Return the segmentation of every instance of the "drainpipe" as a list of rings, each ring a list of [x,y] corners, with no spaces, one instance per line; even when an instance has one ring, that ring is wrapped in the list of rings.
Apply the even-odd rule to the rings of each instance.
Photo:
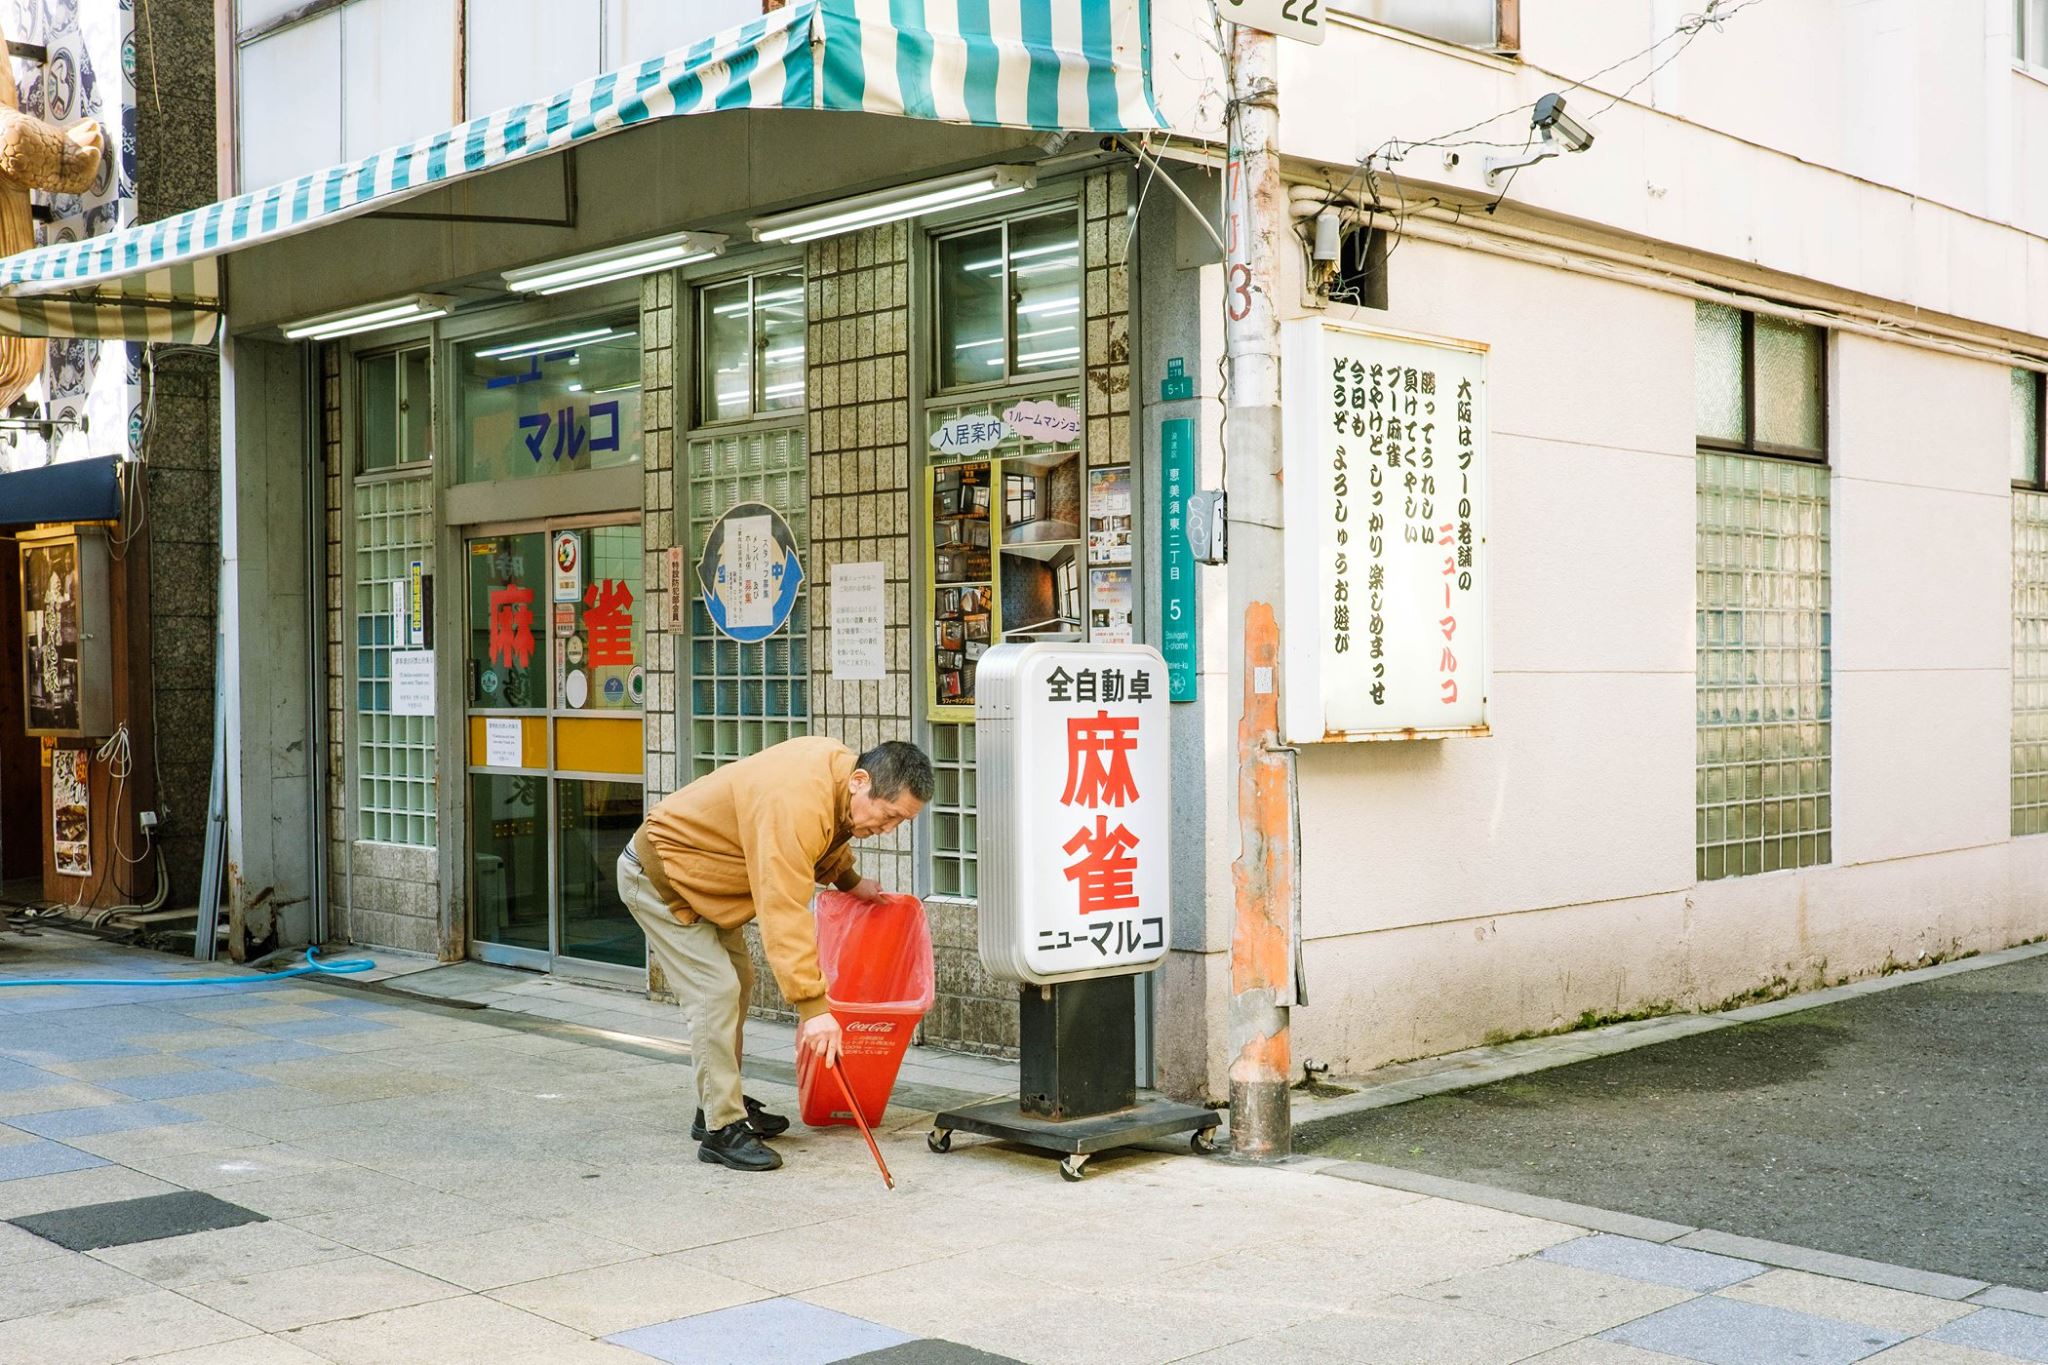
[[[1291,1151],[1289,1002],[1293,999],[1293,907],[1295,899],[1295,774],[1280,731],[1283,523],[1279,322],[1274,305],[1280,242],[1290,223],[1288,197],[1278,162],[1277,38],[1242,25],[1232,27],[1230,149],[1225,179],[1227,412],[1225,442],[1228,537],[1228,592],[1236,730],[1237,780],[1233,800],[1241,848],[1232,868],[1234,911],[1230,958],[1231,980],[1229,1091],[1232,1152],[1259,1161],[1283,1159]]]

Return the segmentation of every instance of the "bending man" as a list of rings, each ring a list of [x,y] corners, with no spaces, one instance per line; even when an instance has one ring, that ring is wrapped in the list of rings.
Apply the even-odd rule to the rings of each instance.
[[[693,1008],[692,1049],[699,1105],[692,1128],[701,1160],[749,1171],[777,1169],[782,1159],[760,1141],[786,1131],[790,1123],[743,1094],[740,1069],[744,1021],[754,977],[742,926],[758,918],[764,951],[783,995],[800,1017],[797,1044],[836,1066],[840,1048],[840,1027],[827,1007],[810,904],[815,885],[830,885],[873,902],[883,888],[857,871],[849,841],[889,833],[919,813],[935,784],[929,759],[914,745],[892,740],[858,756],[834,739],[816,737],[791,740],[716,770],[664,798],[647,817],[618,863],[621,900],[646,932],[653,953],[684,1008]]]

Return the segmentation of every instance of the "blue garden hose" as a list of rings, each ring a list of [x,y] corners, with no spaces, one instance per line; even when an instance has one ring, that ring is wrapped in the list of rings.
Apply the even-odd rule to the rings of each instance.
[[[277,972],[208,978],[106,979],[48,979],[42,978],[0,979],[0,988],[9,987],[77,986],[84,987],[179,987],[209,985],[243,985],[303,976],[355,974],[372,970],[376,964],[370,959],[350,959],[330,963],[319,960],[317,947],[307,947],[305,965]]]

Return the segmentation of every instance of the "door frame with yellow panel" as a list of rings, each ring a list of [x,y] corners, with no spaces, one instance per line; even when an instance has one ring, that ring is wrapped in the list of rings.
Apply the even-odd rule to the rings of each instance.
[[[644,810],[644,715],[637,701],[610,709],[571,706],[563,693],[569,664],[582,665],[563,642],[582,643],[583,604],[556,603],[554,545],[560,532],[578,532],[586,555],[595,530],[629,530],[644,544],[642,521],[637,512],[478,524],[462,528],[465,617],[474,615],[468,576],[475,543],[514,536],[538,536],[543,552],[530,615],[545,703],[537,707],[496,707],[483,704],[485,689],[464,677],[464,785],[470,954],[479,960],[637,986],[645,982],[644,943],[629,916],[615,915],[622,940],[631,940],[638,962],[610,962],[576,954],[565,913],[565,836],[569,819],[562,800],[566,784],[616,784],[641,791]],[[490,814],[477,808],[477,779],[509,775],[539,782],[535,815],[544,831],[546,946],[523,945],[484,937],[483,895],[492,894],[492,879],[483,875],[476,863]],[[520,727],[520,765],[490,764],[489,721],[515,719]],[[645,628],[633,603],[634,672],[644,666]],[[639,817],[637,810],[630,822],[616,817],[608,837],[622,849]],[[609,895],[611,857],[599,857],[594,881],[600,895]],[[557,628],[557,607],[569,607],[577,633],[566,637]],[[643,561],[639,546],[621,559],[638,575]],[[465,642],[473,640],[476,622],[465,619]]]

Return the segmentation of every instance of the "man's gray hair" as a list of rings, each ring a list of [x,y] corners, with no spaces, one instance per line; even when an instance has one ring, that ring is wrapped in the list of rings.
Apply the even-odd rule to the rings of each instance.
[[[935,789],[935,779],[930,760],[923,751],[914,744],[902,741],[886,741],[863,753],[857,760],[857,768],[869,774],[872,795],[886,802],[907,791],[921,803],[930,802]]]

